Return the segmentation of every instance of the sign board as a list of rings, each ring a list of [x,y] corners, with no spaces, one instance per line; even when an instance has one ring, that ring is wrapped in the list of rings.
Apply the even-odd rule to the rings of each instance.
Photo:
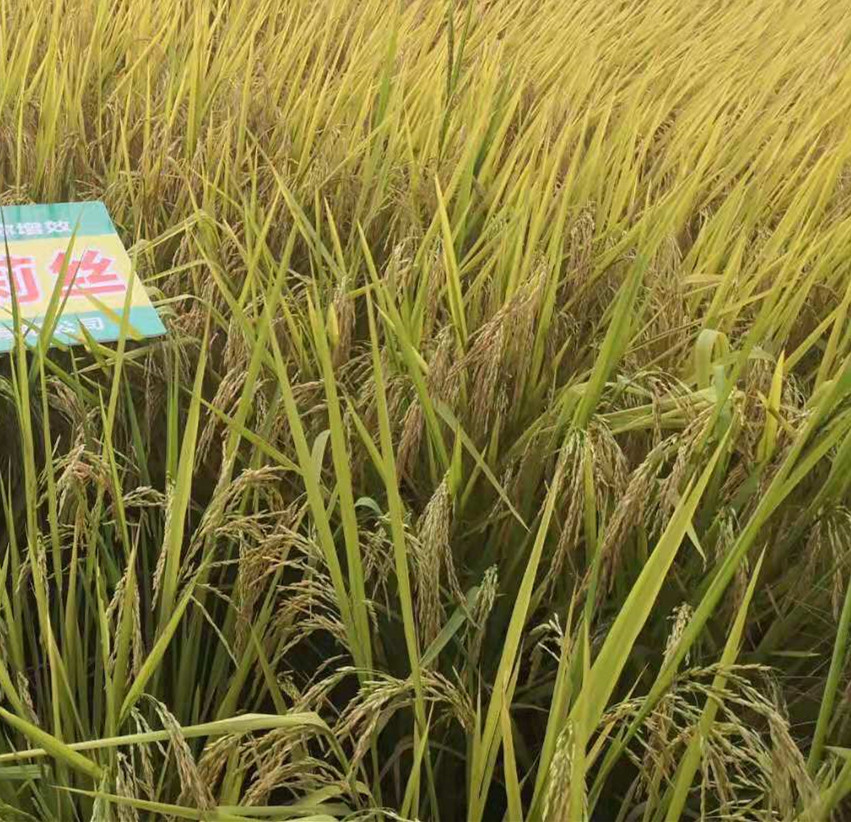
[[[30,342],[35,340],[60,276],[64,276],[58,301],[62,310],[54,331],[53,342],[75,344],[85,340],[81,327],[98,342],[118,340],[128,288],[132,281],[129,323],[132,336],[151,337],[164,335],[165,329],[142,284],[131,271],[131,262],[102,201],[40,205],[4,206],[0,210],[0,352],[13,349],[12,287],[17,298],[22,329]]]

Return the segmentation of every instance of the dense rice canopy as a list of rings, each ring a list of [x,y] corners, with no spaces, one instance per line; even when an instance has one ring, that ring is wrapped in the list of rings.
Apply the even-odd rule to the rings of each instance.
[[[482,820],[828,819],[851,788],[851,703],[846,658],[851,612],[851,322],[851,13],[836,0],[399,0],[0,0],[0,192],[4,204],[98,198],[105,200],[170,331],[164,340],[17,352],[0,366],[4,525],[0,540],[0,818],[9,820],[327,818]]]

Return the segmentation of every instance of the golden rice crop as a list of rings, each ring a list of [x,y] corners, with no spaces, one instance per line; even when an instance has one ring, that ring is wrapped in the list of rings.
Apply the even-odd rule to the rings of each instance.
[[[0,198],[3,204],[103,198],[169,331],[164,339],[29,351],[23,335],[0,369],[3,528],[0,539],[0,820],[445,820],[528,822],[840,819],[851,788],[851,399],[851,14],[831,0],[192,0],[0,0]]]

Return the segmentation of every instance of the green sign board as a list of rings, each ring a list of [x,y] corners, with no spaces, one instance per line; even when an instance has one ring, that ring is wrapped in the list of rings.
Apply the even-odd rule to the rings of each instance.
[[[131,261],[102,202],[84,202],[41,205],[7,206],[0,209],[0,351],[9,351],[14,345],[12,310],[13,291],[18,303],[22,329],[30,341],[36,338],[55,290],[60,288],[59,303],[62,309],[53,334],[54,343],[74,344],[85,340],[83,329],[95,340],[104,342],[118,340],[128,291],[132,287],[128,321],[131,335],[146,337],[163,336],[165,329],[142,284],[132,271]]]

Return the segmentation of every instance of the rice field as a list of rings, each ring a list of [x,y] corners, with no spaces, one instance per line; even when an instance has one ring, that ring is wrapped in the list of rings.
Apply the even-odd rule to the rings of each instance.
[[[0,205],[103,199],[169,332],[161,339],[51,348],[18,335],[15,350],[0,360],[0,821],[203,820],[522,822],[672,822],[678,819],[813,822],[851,818],[851,410],[851,14],[834,0],[53,0],[0,0]]]

